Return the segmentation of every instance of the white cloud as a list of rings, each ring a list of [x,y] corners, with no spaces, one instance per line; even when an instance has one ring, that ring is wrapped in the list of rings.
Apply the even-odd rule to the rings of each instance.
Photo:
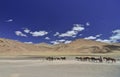
[[[73,28],[71,29],[73,30],[70,30],[64,33],[58,34],[56,34],[60,37],[76,37],[77,34],[85,29],[83,26],[84,25],[78,24],[74,24]]]
[[[13,19],[8,19],[10,20],[6,20],[5,22],[13,22]]]
[[[95,36],[98,37],[102,36],[102,34],[98,34],[98,35]]]
[[[55,44],[53,45],[60,44],[60,42],[56,41],[52,41],[49,43]]]
[[[63,39],[59,40],[51,41],[51,43],[55,45],[58,44],[62,43],[67,44],[72,42],[70,40],[66,40]]]
[[[62,43],[64,43],[64,41],[66,40],[63,39],[59,40],[52,41],[50,42],[54,44],[54,45]]]
[[[33,42],[25,42],[23,43],[29,44],[33,44]]]
[[[66,40],[62,39],[57,41],[61,42],[64,42]]]
[[[41,31],[31,31],[30,29],[27,28],[22,28],[22,29],[24,33],[22,33],[21,31],[15,31],[15,34],[19,36],[27,36],[27,34],[29,34],[32,35],[33,37],[44,36],[47,35],[48,33],[47,31],[41,30]],[[44,39],[49,39],[48,37]],[[24,34],[24,33],[26,33]]]
[[[15,33],[18,37],[19,36],[27,37],[27,35],[22,33],[21,31],[15,31]]]
[[[71,29],[74,31],[82,31],[86,28],[82,27],[85,25],[78,24],[74,24],[74,27]]]
[[[116,41],[117,43],[119,39],[120,41],[120,29],[118,29],[111,32],[114,34],[110,37],[110,40],[115,43]]]
[[[65,33],[63,33],[58,36],[60,37],[72,37],[77,35],[79,33],[76,31],[68,31]]]
[[[46,40],[50,40],[50,38],[49,37],[45,37]]]
[[[93,36],[88,36],[90,37],[86,37],[83,39],[89,39],[93,40],[97,38]]]
[[[95,41],[99,41],[109,43],[117,43],[120,39],[120,29],[118,29],[111,32],[113,33],[112,36],[109,37],[109,39],[98,39]]]
[[[30,34],[33,34],[31,35],[35,37],[47,35],[49,33],[45,31],[34,31],[36,32],[30,32]]]
[[[103,34],[99,34],[95,36],[84,37],[86,38],[83,39],[87,39],[94,40],[101,36]]]
[[[88,22],[87,21],[86,26],[90,26],[90,23]]]
[[[27,28],[25,28],[24,31],[26,33],[30,33],[30,30]]]
[[[73,41],[67,40],[63,43],[67,44],[72,42]]]
[[[79,34],[79,36],[82,36],[84,34]]]
[[[57,32],[53,35],[56,36],[57,36],[61,33]]]
[[[105,39],[96,39],[96,41],[108,43],[111,43],[111,40]]]
[[[120,33],[120,29],[118,29],[113,31],[111,32],[113,33]]]

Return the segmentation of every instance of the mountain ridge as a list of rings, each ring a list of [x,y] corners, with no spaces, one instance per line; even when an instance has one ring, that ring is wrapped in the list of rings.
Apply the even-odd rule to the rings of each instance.
[[[0,38],[0,53],[5,53],[3,54],[9,53],[13,54],[18,53],[18,54],[23,53],[34,53],[43,52],[41,53],[48,52],[70,52],[85,53],[106,53],[110,52],[109,53],[114,51],[115,50],[120,50],[120,46],[117,44],[118,45],[114,44],[104,43],[91,40],[81,39],[77,39],[68,44],[63,44],[53,45],[45,43],[33,44],[27,44],[17,41],[9,39]]]

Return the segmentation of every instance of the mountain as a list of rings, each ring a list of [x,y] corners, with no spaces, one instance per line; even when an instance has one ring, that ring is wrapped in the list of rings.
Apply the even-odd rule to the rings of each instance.
[[[110,52],[110,49],[104,46],[109,45],[111,44],[99,42],[91,40],[82,39],[78,39],[68,44],[65,44],[59,45],[55,48],[57,48],[57,51],[62,51],[66,52],[65,51],[75,52],[88,53],[92,53],[90,52],[95,53],[103,53]]]
[[[111,44],[99,42],[91,40],[79,39],[75,40],[68,44],[63,44],[53,45],[45,43],[35,44],[27,44],[20,42],[8,39],[0,38],[0,54],[11,54],[24,55],[24,53],[27,55],[34,53],[39,54],[39,53],[50,52],[50,53],[55,52],[65,52],[63,53],[67,52],[74,53],[72,52],[79,53],[106,53],[110,52],[109,53],[114,51],[117,50],[115,51],[120,51],[120,44]]]
[[[0,38],[0,53],[5,54],[15,54],[19,53],[17,54],[29,53],[27,54],[34,52],[41,52],[51,49],[50,47],[47,47],[43,45],[39,46],[40,45],[31,44],[27,44],[20,42],[8,39],[6,39]]]

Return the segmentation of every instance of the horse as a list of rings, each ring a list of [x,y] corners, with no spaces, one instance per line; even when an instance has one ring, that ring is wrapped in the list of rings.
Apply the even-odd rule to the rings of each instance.
[[[82,61],[82,57],[76,57],[74,58],[78,60],[76,61]]]
[[[52,57],[47,57],[46,60],[53,61],[54,58]]]
[[[106,62],[113,62],[111,63],[116,62],[116,59],[108,57],[103,57],[104,60],[106,60]]]
[[[101,55],[100,58],[91,57],[90,60],[94,62],[103,62]]]
[[[61,57],[61,60],[66,60],[66,57]]]

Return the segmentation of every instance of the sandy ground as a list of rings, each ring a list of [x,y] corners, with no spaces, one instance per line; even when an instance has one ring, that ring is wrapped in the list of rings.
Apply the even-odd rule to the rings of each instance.
[[[36,60],[0,60],[0,77],[120,77],[120,63],[96,63],[84,62],[80,62],[71,60],[65,61],[52,61]]]

